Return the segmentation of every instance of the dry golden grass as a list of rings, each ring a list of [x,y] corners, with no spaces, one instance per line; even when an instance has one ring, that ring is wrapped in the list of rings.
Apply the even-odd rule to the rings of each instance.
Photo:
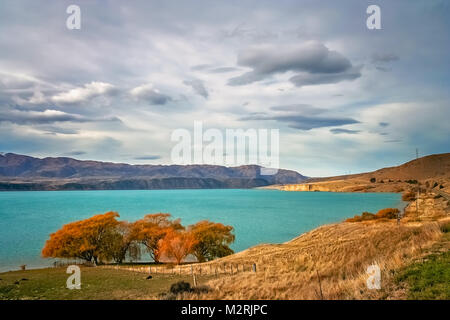
[[[392,281],[395,271],[409,263],[443,237],[439,225],[450,220],[448,217],[437,221],[417,223],[403,223],[399,226],[393,221],[373,221],[354,223],[342,223],[323,226],[300,236],[287,243],[276,245],[261,245],[209,263],[215,266],[256,263],[258,272],[243,272],[230,276],[223,276],[208,283],[212,290],[208,293],[190,296],[187,298],[202,299],[379,299],[392,297]],[[382,290],[369,290],[366,285],[367,276],[366,271],[368,266],[377,263],[381,270]]]

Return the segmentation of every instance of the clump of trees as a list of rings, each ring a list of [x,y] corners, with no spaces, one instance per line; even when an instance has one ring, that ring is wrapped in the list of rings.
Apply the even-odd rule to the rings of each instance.
[[[229,246],[235,239],[233,227],[205,220],[186,227],[182,225],[179,219],[172,220],[170,213],[159,213],[146,215],[141,219],[134,222],[118,221],[119,215],[116,211],[103,214],[96,215],[87,219],[66,224],[56,232],[51,234],[42,251],[42,257],[63,258],[77,258],[98,264],[113,261],[120,264],[125,261],[127,257],[135,261],[140,259],[143,252],[148,252],[150,256],[156,263],[160,262],[162,257],[172,260],[178,264],[182,263],[190,253],[201,262],[232,254],[233,250]]]
[[[379,210],[376,214],[375,214],[368,212],[363,212],[360,216],[356,214],[353,218],[349,218],[344,221],[348,222],[358,222],[371,220],[386,219],[397,219],[399,212],[400,214],[400,210],[396,208],[387,208]]]

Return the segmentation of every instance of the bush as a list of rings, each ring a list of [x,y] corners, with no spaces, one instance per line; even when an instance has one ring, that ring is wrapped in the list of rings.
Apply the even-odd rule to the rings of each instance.
[[[375,219],[375,214],[368,212],[363,212],[361,215],[361,219],[362,221],[367,220],[371,220]]]
[[[414,201],[416,197],[415,193],[411,191],[405,193],[403,193],[402,198],[403,201]]]
[[[440,228],[443,233],[449,233],[450,231],[450,223],[447,223],[442,225],[441,224]]]
[[[391,219],[396,219],[397,217],[400,212],[400,210],[396,208],[386,208],[378,211],[376,215],[376,219],[384,218]]]
[[[375,183],[376,182],[376,178],[371,178],[370,181],[371,183]]]
[[[192,290],[191,287],[190,283],[184,281],[180,281],[171,285],[170,289],[170,293],[174,294],[174,295],[185,292],[189,292]]]
[[[362,216],[356,215],[352,218],[349,218],[344,221],[346,222],[357,222],[373,220],[382,219],[396,219],[398,214],[400,212],[398,209],[394,208],[386,208],[380,210],[375,214],[368,212],[364,212],[360,215]]]
[[[159,296],[160,299],[165,300],[176,300],[178,295],[186,293],[195,294],[207,293],[211,290],[210,287],[204,285],[195,287],[191,287],[190,283],[184,281],[180,281],[171,285],[169,292],[161,293]]]

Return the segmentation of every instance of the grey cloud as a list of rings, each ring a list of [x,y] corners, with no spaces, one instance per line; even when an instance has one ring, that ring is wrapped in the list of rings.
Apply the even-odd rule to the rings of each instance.
[[[330,133],[331,132],[334,134],[343,134],[341,133],[348,134],[357,134],[361,132],[360,130],[354,130],[338,128],[333,128],[335,129],[330,129]]]
[[[236,71],[240,70],[239,68],[233,67],[215,67],[214,65],[208,64],[200,64],[202,65],[197,65],[190,68],[193,71],[204,71],[208,73],[224,73]]]
[[[380,71],[384,72],[388,72],[392,71],[392,68],[388,68],[379,66],[376,66],[375,68]]]
[[[399,57],[396,55],[392,53],[387,53],[381,54],[377,53],[377,54],[372,55],[372,62],[377,63],[386,63],[399,60]]]
[[[254,120],[274,120],[285,123],[290,127],[295,129],[304,130],[310,130],[316,128],[326,127],[341,126],[343,125],[359,123],[360,122],[352,118],[328,117],[309,116],[299,115],[278,115],[272,116],[261,114],[253,114],[239,119],[243,121]]]
[[[379,122],[379,126],[384,127],[386,127],[390,124],[387,122]]]
[[[169,96],[165,94],[160,93],[158,89],[154,88],[152,84],[146,84],[137,87],[131,90],[130,93],[134,98],[138,100],[147,102],[154,105],[163,105],[172,100],[173,99]]]
[[[206,99],[207,99],[209,94],[207,90],[204,85],[203,81],[202,81],[198,79],[195,79],[191,80],[187,80],[183,81],[184,84],[189,86],[193,88],[196,93],[202,96]]]
[[[201,65],[196,65],[191,67],[190,69],[194,71],[200,71],[205,70],[212,67],[212,65],[208,64],[199,64]]]
[[[148,155],[144,156],[139,156],[133,158],[136,160],[156,160],[161,159],[161,156],[157,155]]]
[[[305,73],[299,74],[290,78],[290,81],[298,87],[309,85],[330,84],[337,83],[346,80],[354,80],[360,77],[361,75],[360,71],[361,67],[355,67],[345,72],[335,73]]]
[[[335,83],[344,80],[352,80],[361,76],[358,68],[354,68],[349,60],[338,52],[330,50],[322,44],[316,41],[312,41],[298,46],[286,46],[268,45],[249,48],[243,51],[238,54],[238,65],[254,69],[237,77],[229,79],[228,85],[243,85],[262,80],[278,73],[284,73],[289,71],[305,73],[291,78],[292,82],[297,85],[329,83]]]
[[[236,71],[240,70],[240,69],[233,67],[220,67],[216,68],[209,70],[209,72],[214,73],[224,73]]]
[[[49,133],[58,134],[76,134],[80,131],[74,129],[51,126],[46,125],[44,126],[37,126],[38,129],[45,131]]]
[[[274,111],[278,111],[299,112],[306,113],[312,115],[323,113],[327,110],[319,108],[306,104],[291,104],[293,105],[274,106],[270,108],[270,109]]]
[[[64,153],[64,156],[78,156],[87,154],[87,152],[83,151],[72,151],[70,152]]]
[[[117,117],[94,118],[90,118],[82,115],[66,113],[58,110],[47,109],[41,112],[39,111],[20,111],[12,109],[7,111],[0,111],[0,122],[9,122],[19,124],[48,124],[58,122],[78,122],[109,121],[120,121]]]
[[[289,127],[301,130],[310,130],[316,128],[336,126],[341,126],[343,125],[359,123],[360,122],[351,118],[326,117],[315,117],[303,116],[297,115],[299,116],[285,116],[275,117],[275,120],[288,123]]]

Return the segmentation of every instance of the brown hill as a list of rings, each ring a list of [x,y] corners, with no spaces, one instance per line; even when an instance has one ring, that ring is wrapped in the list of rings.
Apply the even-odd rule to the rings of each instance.
[[[280,169],[275,175],[261,175],[261,167],[256,165],[246,165],[235,167],[229,167],[214,165],[133,165],[122,163],[117,163],[94,161],[85,161],[64,157],[48,157],[43,159],[10,153],[0,154],[0,190],[88,190],[111,189],[191,189],[214,188],[250,188],[275,184],[298,183],[307,179],[296,171]]]
[[[299,184],[290,184],[278,186],[279,189],[289,191],[321,191],[344,192],[401,192],[410,189],[419,185],[423,188],[435,189],[438,188],[448,192],[450,187],[450,153],[445,153],[426,156],[418,159],[413,160],[401,165],[393,167],[383,168],[372,172],[322,178],[313,178]]]

